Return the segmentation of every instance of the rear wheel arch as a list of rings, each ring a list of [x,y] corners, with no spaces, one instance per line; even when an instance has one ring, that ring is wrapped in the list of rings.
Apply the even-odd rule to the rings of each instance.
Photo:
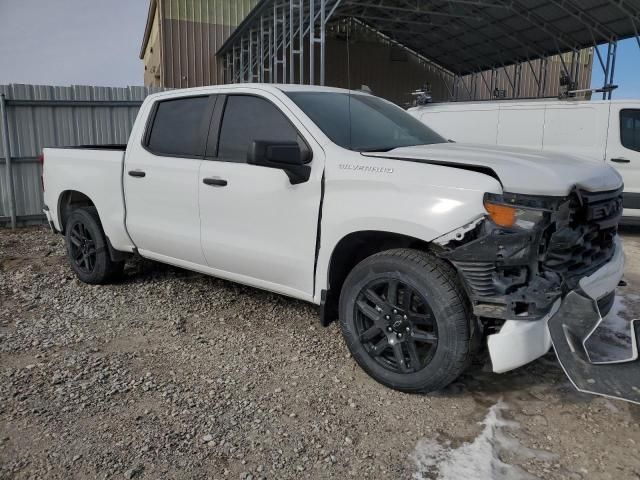
[[[67,220],[73,212],[75,210],[82,207],[95,207],[95,204],[89,196],[77,190],[66,190],[60,194],[58,202],[58,218],[61,232],[65,232]]]
[[[60,233],[65,234],[67,222],[72,213],[76,210],[82,208],[93,208],[99,222],[100,216],[96,206],[92,199],[87,195],[82,192],[75,190],[67,190],[60,193],[58,204],[58,217],[60,228]],[[108,236],[103,232],[106,240],[107,246],[111,260],[115,262],[121,262],[127,258],[127,254],[118,250],[114,249]]]
[[[327,283],[323,293],[321,319],[322,324],[326,326],[337,319],[340,294],[342,287],[348,275],[358,263],[371,256],[386,250],[398,248],[410,248],[423,251],[430,251],[430,246],[429,242],[413,237],[393,232],[373,230],[365,230],[348,233],[335,245],[331,254],[327,271]]]

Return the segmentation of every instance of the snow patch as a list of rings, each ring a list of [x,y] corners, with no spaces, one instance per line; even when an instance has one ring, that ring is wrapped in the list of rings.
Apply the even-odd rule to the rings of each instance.
[[[519,427],[518,423],[504,419],[501,412],[508,407],[502,400],[490,408],[485,418],[481,423],[484,427],[479,436],[469,443],[465,443],[457,448],[451,448],[451,441],[443,444],[429,438],[420,440],[410,456],[416,470],[413,476],[413,480],[489,480],[533,480],[537,478],[519,467],[505,463],[498,457],[502,453],[510,452],[524,459],[536,458],[549,461],[558,457],[549,452],[530,449],[522,444],[515,438],[504,432],[504,428],[514,429]]]

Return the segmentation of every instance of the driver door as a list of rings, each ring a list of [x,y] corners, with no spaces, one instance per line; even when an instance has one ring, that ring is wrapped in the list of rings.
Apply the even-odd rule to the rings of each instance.
[[[276,98],[246,94],[221,96],[215,110],[205,156],[198,179],[202,249],[208,266],[216,270],[216,275],[247,284],[308,300],[312,299],[317,234],[324,160],[323,151],[305,131],[302,124],[291,120],[282,110],[287,108]],[[308,182],[292,185],[284,170],[247,164],[247,153],[254,140],[273,141],[298,141],[302,148],[312,148],[311,173]]]

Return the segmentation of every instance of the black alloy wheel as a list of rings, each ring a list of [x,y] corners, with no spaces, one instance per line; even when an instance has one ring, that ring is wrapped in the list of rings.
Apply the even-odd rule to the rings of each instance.
[[[453,266],[429,252],[405,248],[382,251],[366,258],[352,269],[342,285],[339,303],[339,317],[342,333],[354,360],[375,380],[391,388],[406,392],[428,392],[441,389],[456,379],[470,363],[473,319],[470,304]]]
[[[102,284],[107,283],[122,275],[124,267],[124,261],[115,261],[111,258],[107,238],[103,230],[98,213],[95,207],[79,207],[70,214],[65,225],[65,238],[69,262],[72,269],[81,281],[91,284]]]
[[[386,368],[399,373],[416,372],[426,367],[432,359],[437,348],[438,330],[433,313],[426,300],[413,286],[394,278],[373,280],[362,289],[356,299],[354,312],[356,332],[366,351],[377,363]]]
[[[83,222],[75,222],[70,229],[70,257],[78,269],[85,274],[91,274],[96,267],[97,253],[95,241],[87,227]]]

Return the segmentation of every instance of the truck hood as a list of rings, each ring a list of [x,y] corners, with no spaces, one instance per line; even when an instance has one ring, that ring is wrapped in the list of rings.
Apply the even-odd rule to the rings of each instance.
[[[367,152],[362,155],[444,165],[481,171],[485,169],[489,173],[493,172],[502,184],[504,192],[536,195],[559,196],[569,195],[574,186],[592,192],[614,190],[622,187],[622,179],[616,170],[600,161],[592,160],[559,153],[543,152],[521,148],[469,144],[443,143],[438,144],[397,148],[387,152]]]

